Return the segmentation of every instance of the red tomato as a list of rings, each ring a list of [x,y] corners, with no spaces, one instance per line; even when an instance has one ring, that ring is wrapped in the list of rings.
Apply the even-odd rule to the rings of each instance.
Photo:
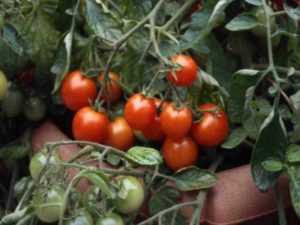
[[[72,129],[73,135],[76,140],[79,140],[95,142],[101,142],[107,137],[109,124],[109,120],[105,112],[98,112],[89,106],[85,106],[87,107],[82,108],[78,111],[76,113],[73,119],[72,125]]]
[[[198,67],[195,61],[190,57],[186,55],[180,54],[172,57],[172,61],[176,64],[178,64],[181,68],[178,69],[174,71],[169,71],[167,72],[167,76],[170,80],[173,83],[177,86],[191,86],[193,83],[197,78],[197,69]]]
[[[229,122],[226,114],[223,109],[220,109],[217,105],[210,103],[199,105],[199,109],[203,111],[208,111],[204,112],[200,121],[192,126],[191,132],[193,137],[199,145],[210,148],[211,147],[215,147],[221,144],[226,138],[229,132]],[[209,111],[213,111],[216,110],[215,112],[207,112]]]
[[[105,102],[109,101],[112,104],[116,102],[121,98],[122,94],[122,89],[118,82],[120,80],[120,76],[118,74],[111,72],[110,71],[109,76],[110,80],[106,83],[106,87],[101,97]],[[100,73],[98,77],[98,82],[101,84],[103,84],[104,77],[104,73]]]
[[[156,112],[156,114],[153,123],[148,127],[142,131],[143,135],[148,139],[154,141],[161,141],[165,139],[166,138],[166,134],[163,131],[161,126],[161,122],[159,112]],[[157,110],[161,103],[161,100],[159,99],[154,99],[154,103],[155,103]],[[164,108],[166,105],[166,103],[164,102],[162,107]]]
[[[192,113],[191,113],[190,109],[186,106],[182,108],[178,109],[174,107],[174,106],[171,102],[170,104],[166,104],[163,109],[160,116],[161,122],[161,126],[163,131],[167,136],[175,138],[181,138],[185,136],[189,131],[192,125],[193,119]]]
[[[109,124],[107,137],[104,141],[104,144],[121,150],[126,151],[133,145],[135,138],[132,128],[131,128],[123,117],[117,117],[114,121]]]
[[[90,79],[84,76],[81,71],[77,70],[75,70],[67,75],[62,84],[61,91],[61,96],[64,103],[66,107],[74,111],[76,111],[84,107],[89,105],[89,101],[94,101],[96,97],[97,93],[97,89],[96,85],[93,80]]]
[[[167,165],[171,170],[175,171],[185,167],[188,167],[194,165],[198,157],[198,147],[196,143],[191,137],[187,136],[186,136],[182,138],[173,139],[175,138],[169,138],[169,137],[164,141],[162,149],[163,153],[163,157]]]
[[[124,112],[124,116],[130,127],[134,129],[141,130],[142,130],[149,126],[153,123],[156,113],[156,109],[155,104],[153,99],[144,98],[146,97],[140,93],[137,93],[129,98],[125,106]]]

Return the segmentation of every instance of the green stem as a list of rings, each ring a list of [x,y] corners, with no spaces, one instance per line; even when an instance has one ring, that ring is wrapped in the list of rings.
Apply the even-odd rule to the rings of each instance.
[[[282,73],[288,74],[286,73],[288,73],[290,69],[285,67],[278,66],[274,66],[277,72]],[[267,69],[268,67],[267,65],[261,64],[257,64],[253,65],[253,68],[256,69]],[[300,77],[300,70],[296,70],[295,68],[293,75],[294,76]]]
[[[276,183],[274,187],[274,190],[276,199],[277,209],[278,209],[279,223],[281,225],[287,225],[286,217],[285,213],[284,204],[283,206],[283,201],[280,189],[279,183]]]
[[[73,162],[85,155],[90,153],[95,150],[93,146],[88,145],[86,146],[79,151],[68,160],[69,163]]]

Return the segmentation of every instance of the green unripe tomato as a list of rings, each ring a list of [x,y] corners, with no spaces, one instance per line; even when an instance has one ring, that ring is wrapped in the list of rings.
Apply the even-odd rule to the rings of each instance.
[[[118,214],[115,213],[111,213],[105,216],[100,218],[96,223],[96,225],[124,225],[124,221],[123,220]]]
[[[21,91],[19,89],[12,87],[13,88],[9,88],[7,93],[5,97],[3,98],[1,106],[3,113],[8,117],[12,118],[17,116],[21,113],[23,104],[23,95]]]
[[[259,37],[265,37],[267,34],[267,28],[266,30],[267,22],[267,18],[264,11],[263,7],[255,7],[253,11],[252,11],[257,19],[260,25],[255,27],[252,30],[251,28],[251,33]],[[271,33],[273,33],[274,32],[276,28],[276,24],[275,17],[271,17],[270,20]],[[267,10],[268,14],[272,14],[274,12],[273,9],[268,6],[267,5]]]
[[[42,119],[45,116],[46,112],[46,105],[44,101],[39,97],[35,96],[32,96],[25,100],[23,107],[23,112],[26,118],[31,121],[38,121]]]
[[[85,210],[81,210],[77,212],[76,211],[75,216],[72,216],[71,219],[70,219],[64,224],[67,225],[93,225],[93,220],[91,215]]]
[[[45,153],[45,151],[41,150],[35,154],[31,159],[29,167],[30,172],[31,176],[34,180],[37,180],[43,167],[46,165],[48,156]],[[60,161],[58,155],[54,153],[55,154],[51,155],[48,166],[49,171],[51,171],[51,173],[56,174],[58,173],[61,167],[60,168],[59,161]]]
[[[5,75],[1,70],[0,73],[0,100],[1,100],[6,96],[8,88],[8,83],[7,79]],[[0,30],[1,28],[1,13],[0,15]]]
[[[137,178],[130,176],[122,176],[118,181],[120,188],[120,190],[117,196],[114,200],[114,203],[116,211],[125,214],[129,214],[134,212],[140,208],[144,200],[144,189],[142,184]]]
[[[35,212],[37,217],[42,221],[46,223],[51,223],[56,222],[59,218],[60,212],[64,198],[65,194],[65,192],[64,188],[58,185],[56,185],[47,190],[48,189],[44,187],[40,187],[35,190],[33,198],[33,201],[32,201],[34,205],[39,205],[39,207],[37,207]]]
[[[281,35],[277,35],[275,36],[271,39],[272,43],[272,49],[276,49],[279,45],[281,40]],[[265,49],[267,49],[267,41],[266,37],[260,37],[259,40],[260,45]]]

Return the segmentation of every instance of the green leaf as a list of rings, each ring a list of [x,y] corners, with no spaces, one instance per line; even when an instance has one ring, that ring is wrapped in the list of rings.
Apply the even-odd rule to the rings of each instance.
[[[299,89],[296,93],[290,96],[291,101],[294,107],[298,110],[300,110],[300,91]]]
[[[244,13],[239,15],[234,18],[225,26],[226,28],[227,29],[231,31],[242,31],[251,29],[259,25],[259,24],[255,16],[249,13]]]
[[[276,159],[270,158],[271,159],[264,160],[262,163],[263,168],[268,171],[273,172],[281,171],[283,167],[283,165],[281,161]]]
[[[30,187],[33,185],[33,181],[31,177],[22,177],[14,186],[14,191],[13,193],[15,198],[17,199],[21,199],[21,198],[29,188]]]
[[[300,146],[296,144],[291,144],[287,147],[286,152],[286,160],[291,163],[300,162]]]
[[[27,206],[21,210],[8,214],[3,217],[2,216],[1,223],[5,224],[16,224],[27,215],[32,213],[35,209],[35,207],[31,206]]]
[[[122,18],[129,20],[133,20],[138,21],[140,20],[150,12],[153,6],[152,0],[121,0],[121,1],[117,3],[122,11]]]
[[[298,216],[299,218],[300,216],[300,165],[298,164],[295,165],[287,167],[287,170],[290,182],[290,194],[292,203],[294,210]]]
[[[179,191],[169,186],[164,186],[158,191],[153,193],[149,203],[149,207],[150,215],[154,215],[165,209],[167,209],[175,205],[177,200],[179,199],[180,195]],[[184,225],[185,223],[185,219],[184,215],[181,210],[176,212],[172,212],[165,215],[162,219],[163,224],[169,225],[173,224],[180,225]],[[174,223],[172,223],[173,218],[174,216]]]
[[[267,118],[262,126],[260,131],[259,136],[255,145],[251,160],[251,168],[253,177],[257,187],[262,191],[266,191],[272,188],[277,181],[277,180],[281,172],[275,172],[266,170],[261,164],[266,160],[273,159],[277,160],[283,164],[284,162],[284,153],[287,145],[287,141],[286,132],[283,123],[277,109],[274,109]]]
[[[86,3],[86,11],[87,9],[86,18],[87,22],[89,26],[94,32],[97,36],[105,40],[110,43],[112,42],[112,43],[116,41],[122,36],[122,32],[121,27],[118,21],[109,13],[104,11],[104,9],[98,4],[97,4],[95,0],[87,0]]]
[[[231,87],[229,92],[230,96],[228,100],[227,111],[231,121],[236,122],[241,122],[243,119],[244,113],[244,109],[245,101],[247,100],[246,95],[247,92],[250,87],[251,89],[251,93],[254,93],[255,88],[254,90],[253,86],[256,86],[261,76],[261,73],[257,70],[248,69],[244,69],[236,72],[231,83]],[[252,99],[252,95],[250,95],[251,97]],[[249,97],[248,100],[249,102]]]
[[[46,14],[39,10],[38,10],[33,14],[29,14],[26,19],[26,23],[24,25],[23,31],[21,35],[22,39],[23,39],[26,51],[30,58],[34,63],[45,67],[49,67],[53,62],[54,57],[55,53],[59,40],[60,36],[60,32],[58,32],[54,26],[50,16]]]
[[[63,36],[59,42],[59,43],[54,63],[51,68],[51,72],[56,75],[54,84],[54,88],[52,92],[52,93],[56,92],[59,88],[63,80],[67,74],[69,70],[71,61],[71,57],[72,41],[73,37],[72,36],[72,32],[70,32]]]
[[[245,129],[243,127],[239,127],[231,131],[229,135],[223,144],[222,143],[222,148],[228,149],[232,149],[236,147],[242,143],[246,138],[247,137],[247,133]]]
[[[235,0],[219,0],[215,6],[213,10],[209,19],[208,27],[209,26],[210,26],[214,27],[220,20],[223,16],[222,14],[223,14],[226,8],[230,3],[234,1]]]
[[[176,186],[182,191],[186,191],[204,189],[209,188],[215,185],[217,181],[217,177],[214,173],[207,170],[200,170],[199,168],[195,167],[188,167],[190,168],[185,168],[179,171],[172,175],[172,177],[176,182]]]
[[[8,145],[6,145],[0,148],[0,159],[5,160],[17,160],[22,158],[28,156],[28,155],[30,151],[29,147],[27,145],[17,142],[16,143],[12,143]]]
[[[295,8],[294,8],[289,5],[285,3],[284,4],[284,8],[286,11],[289,17],[295,21],[299,21],[300,19],[300,6],[299,6]]]
[[[110,198],[114,198],[116,195],[116,194],[111,187],[110,189],[110,183],[108,179],[105,175],[104,173],[99,170],[91,170],[81,175],[85,178],[87,179],[96,186],[100,188],[100,190]]]
[[[23,44],[18,36],[18,34],[16,30],[12,25],[8,24],[4,26],[3,33],[3,39],[12,50],[19,56],[24,55],[25,51]]]
[[[290,138],[290,142],[295,143],[299,141],[300,139],[300,110],[295,110],[297,111],[293,112],[292,116],[291,121],[293,125],[293,131]]]
[[[248,3],[256,6],[261,6],[262,4],[261,0],[244,0]]]
[[[211,75],[202,70],[198,70],[200,71],[198,72],[199,76],[202,80],[205,83],[209,85],[215,86],[218,87],[220,86],[217,80]]]
[[[136,163],[140,165],[151,166],[161,164],[163,161],[161,156],[159,152],[155,149],[146,147],[136,146],[134,147],[133,147],[128,150],[125,155],[126,159],[127,159]]]

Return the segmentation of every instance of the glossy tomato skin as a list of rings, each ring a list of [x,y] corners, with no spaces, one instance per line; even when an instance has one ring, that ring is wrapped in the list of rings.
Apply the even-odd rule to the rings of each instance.
[[[65,189],[58,185],[56,185],[47,190],[47,188],[41,187],[37,188],[34,193],[33,200],[33,204],[39,205],[48,204],[58,204],[56,205],[50,205],[41,207],[37,207],[37,208],[35,212],[37,217],[42,221],[46,223],[51,223],[56,222],[59,218],[60,212],[62,205],[65,193]]]
[[[7,79],[5,75],[1,70],[0,73],[0,100],[1,100],[6,96],[8,88],[8,83]]]
[[[192,126],[191,132],[193,137],[198,144],[204,147],[210,148],[215,147],[221,144],[226,138],[229,132],[229,122],[228,118],[223,109],[219,108],[216,104],[208,103],[199,106],[199,109],[203,111],[211,111],[216,110],[216,112],[204,112],[200,121]]]
[[[153,99],[144,98],[146,97],[140,93],[137,93],[129,98],[125,106],[124,112],[124,116],[127,122],[132,129],[141,130],[142,130],[151,125],[151,124],[154,120],[156,112],[156,109],[155,104]]]
[[[92,216],[87,212],[89,211],[84,210],[80,210],[80,211],[75,213],[75,216],[73,216],[64,224],[67,225],[91,225],[95,224],[93,222]]]
[[[61,96],[64,103],[66,107],[74,111],[80,110],[79,109],[89,105],[89,101],[94,101],[96,97],[97,93],[97,89],[96,85],[93,80],[87,78],[83,75],[81,71],[77,70],[70,72],[64,80],[62,84],[61,91]]]
[[[118,214],[114,213],[110,213],[110,214],[104,216],[99,219],[96,223],[96,225],[124,225],[124,221],[123,220]]]
[[[197,73],[198,67],[195,61],[190,57],[186,55],[180,54],[172,57],[172,59],[173,63],[178,64],[181,68],[176,69],[173,73],[170,71],[167,72],[167,76],[169,80],[177,86],[190,86],[196,81],[197,77]]]
[[[189,136],[186,136],[182,138],[176,138],[176,139],[168,137],[165,140],[162,147],[163,157],[166,164],[172,171],[176,171],[185,167],[188,167],[194,165],[198,157],[199,152],[198,151],[198,147],[195,141]]]
[[[77,111],[73,119],[72,124],[72,132],[75,139],[78,140],[96,142],[100,143],[101,142],[107,137],[109,122],[108,116],[103,112],[99,112],[95,111],[92,107],[88,106],[87,106]]]
[[[186,106],[182,108],[178,109],[171,103],[165,106],[162,111],[160,116],[161,122],[161,126],[163,131],[168,137],[177,138],[181,138],[185,136],[189,131],[192,125],[193,119],[192,113],[190,109]]]
[[[118,196],[114,199],[114,203],[116,211],[120,213],[127,214],[133,213],[141,207],[143,203],[145,195],[143,186],[141,182],[136,178],[132,176],[124,176],[118,179],[118,183],[120,188],[120,192],[122,197]]]
[[[115,103],[121,98],[122,94],[122,89],[119,83],[118,82],[120,81],[120,77],[117,73],[111,72],[110,71],[109,76],[110,80],[106,83],[106,87],[101,97],[105,102],[110,102],[108,103],[113,104]],[[103,84],[104,78],[104,73],[100,73],[98,77],[98,82],[101,84]]]
[[[133,131],[131,127],[128,124],[126,120],[122,117],[117,117],[116,119],[109,124],[107,137],[104,141],[104,144],[121,150],[126,151],[131,147],[132,147],[135,140],[135,136]]]

